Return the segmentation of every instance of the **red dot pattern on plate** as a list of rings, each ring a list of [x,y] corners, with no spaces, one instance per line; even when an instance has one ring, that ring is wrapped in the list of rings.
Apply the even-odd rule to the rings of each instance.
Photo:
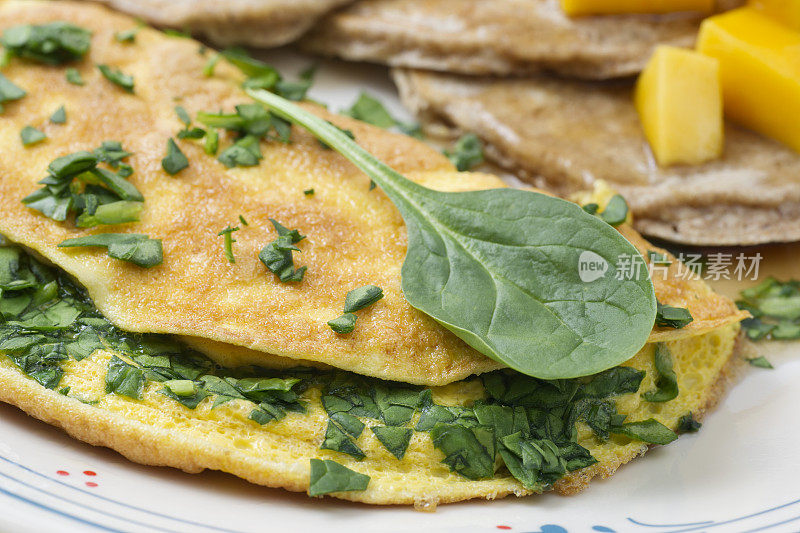
[[[87,470],[82,472],[84,476],[93,477],[97,476],[96,472],[89,470]],[[98,487],[98,483],[92,481],[84,482],[86,486],[91,488]],[[68,476],[71,474],[67,471],[59,470],[55,473],[60,476]]]

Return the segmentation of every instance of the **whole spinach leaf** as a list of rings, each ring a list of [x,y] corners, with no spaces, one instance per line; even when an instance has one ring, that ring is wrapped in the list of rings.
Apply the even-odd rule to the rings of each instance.
[[[267,91],[247,89],[247,93],[274,113],[305,128],[358,166],[385,192],[399,210],[408,228],[408,251],[402,270],[402,289],[409,304],[429,315],[478,351],[523,373],[546,379],[569,378],[597,373],[626,361],[643,346],[652,329],[657,309],[653,285],[646,272],[635,280],[616,275],[623,262],[645,262],[636,249],[612,227],[572,203],[535,192],[511,189],[450,193],[434,191],[410,181],[375,158],[330,123]],[[584,283],[579,276],[579,264],[586,255],[607,265],[604,276]]]

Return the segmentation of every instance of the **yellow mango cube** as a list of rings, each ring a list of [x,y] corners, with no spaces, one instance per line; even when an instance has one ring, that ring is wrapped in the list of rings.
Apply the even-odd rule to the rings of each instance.
[[[689,50],[669,46],[659,46],[638,79],[634,94],[634,101],[646,136],[657,162],[662,166],[677,164],[699,164],[719,157],[723,150],[724,127],[718,62],[714,59]]]
[[[707,13],[713,12],[715,5],[715,0],[561,0],[562,9],[570,16],[605,14],[643,13],[665,13],[687,11],[697,11]]]
[[[792,30],[764,14],[750,7],[745,7],[706,19],[702,24],[697,46],[700,52],[719,61],[725,113],[731,119],[747,127],[784,143],[800,152],[800,33]]]
[[[774,19],[791,28],[800,31],[800,0],[750,0],[749,5],[761,11]]]

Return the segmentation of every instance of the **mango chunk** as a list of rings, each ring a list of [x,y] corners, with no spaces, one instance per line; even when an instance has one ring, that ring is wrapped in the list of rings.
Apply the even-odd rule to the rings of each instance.
[[[638,79],[634,94],[634,102],[657,163],[662,166],[677,164],[698,164],[717,158],[722,154],[724,133],[721,89],[719,79],[719,65],[716,60],[693,51],[669,46],[659,46]]]
[[[570,16],[602,14],[649,13],[665,13],[687,11],[695,11],[709,13],[713,11],[715,6],[715,0],[651,0],[647,1],[639,0],[561,0],[562,9]]]
[[[800,1],[796,0],[749,0],[749,5],[759,10],[792,29],[800,31]]]
[[[702,24],[697,47],[701,53],[719,60],[725,113],[731,119],[747,127],[784,143],[800,152],[800,33],[792,30],[764,14],[750,7],[744,7],[705,20]]]

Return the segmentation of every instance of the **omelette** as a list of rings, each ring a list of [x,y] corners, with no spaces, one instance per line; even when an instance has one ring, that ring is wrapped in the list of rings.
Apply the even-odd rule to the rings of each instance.
[[[667,15],[635,15],[566,17],[557,0],[371,0],[356,3],[323,18],[300,43],[309,50],[350,60],[378,62],[394,66],[476,75],[525,75],[544,70],[581,78],[602,79],[632,75],[641,71],[657,43],[689,47],[693,42],[703,13],[675,13]],[[728,9],[741,4],[742,0],[723,0],[718,3],[718,9]]]
[[[224,61],[207,73],[208,51],[190,39],[140,28],[131,42],[114,37],[136,26],[135,20],[83,2],[0,1],[0,32],[11,57],[0,78],[3,111],[0,117],[0,235],[0,398],[90,444],[109,447],[138,463],[171,466],[189,472],[218,469],[257,484],[375,504],[405,504],[432,511],[439,503],[537,493],[553,489],[566,494],[578,492],[595,476],[605,477],[653,445],[670,443],[682,432],[695,431],[703,414],[717,401],[735,365],[739,322],[749,316],[697,278],[683,276],[678,260],[643,239],[624,216],[615,224],[620,233],[649,262],[663,265],[663,274],[652,278],[656,298],[664,311],[644,346],[626,362],[593,375],[551,381],[521,374],[482,354],[402,298],[400,272],[408,241],[402,218],[383,192],[371,189],[369,177],[306,131],[265,116],[240,87],[254,81]],[[495,175],[457,172],[448,159],[414,138],[387,132],[305,102],[303,107],[330,122],[409,179],[436,190],[465,191],[506,187]],[[577,200],[605,214],[622,199],[602,183]],[[333,319],[358,295],[358,323],[348,332]],[[262,137],[236,137],[229,126],[271,124]],[[32,35],[51,44],[36,48]]]
[[[353,0],[294,0],[287,2],[280,0],[226,0],[222,2],[215,0],[92,0],[104,3],[115,9],[143,19],[152,24],[202,36],[221,46],[244,45],[271,47],[283,45],[299,38],[324,14]]]
[[[460,132],[475,132],[486,144],[486,156],[530,183],[564,197],[585,189],[601,179],[624,195],[635,215],[635,227],[646,235],[689,245],[751,245],[772,242],[791,242],[800,238],[800,156],[782,144],[730,123],[725,128],[726,149],[722,158],[700,165],[659,168],[653,160],[632,101],[632,85],[628,81],[597,83],[541,77],[514,80],[478,79],[418,71],[397,70],[394,75],[403,100],[433,131],[456,137]]]

